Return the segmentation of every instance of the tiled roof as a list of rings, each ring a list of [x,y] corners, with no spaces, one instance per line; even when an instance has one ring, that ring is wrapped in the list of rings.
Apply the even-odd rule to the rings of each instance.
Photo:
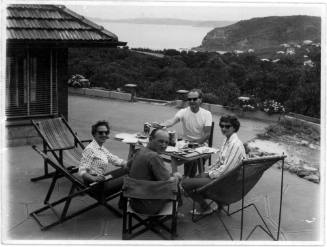
[[[117,36],[109,31],[77,14],[64,6],[60,5],[13,4],[7,6],[7,39],[17,41],[22,40],[26,41],[27,40],[36,41],[40,40],[45,41],[73,41],[77,42],[80,41],[84,42],[87,41],[116,43],[120,45],[124,44],[124,42],[119,42]]]

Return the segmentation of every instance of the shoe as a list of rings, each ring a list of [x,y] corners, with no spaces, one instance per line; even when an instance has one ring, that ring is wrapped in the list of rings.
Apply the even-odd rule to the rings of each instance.
[[[185,216],[183,213],[179,212],[177,214],[177,218],[184,218]]]
[[[215,210],[211,208],[208,209],[204,211],[199,211],[196,209],[190,211],[190,214],[198,216],[203,215],[201,216],[205,215],[209,215],[212,214]]]

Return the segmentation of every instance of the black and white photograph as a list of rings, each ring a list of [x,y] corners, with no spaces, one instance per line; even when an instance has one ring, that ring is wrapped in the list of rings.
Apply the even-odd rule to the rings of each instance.
[[[312,1],[253,2],[249,1],[80,1],[13,1],[1,0],[1,132],[1,245],[88,245],[137,246],[266,245],[326,245],[325,227],[326,195],[325,167],[326,161],[326,21],[327,3]]]

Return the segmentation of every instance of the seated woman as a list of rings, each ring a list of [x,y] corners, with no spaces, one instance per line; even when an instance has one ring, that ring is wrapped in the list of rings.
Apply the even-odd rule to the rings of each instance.
[[[242,159],[246,157],[245,150],[243,144],[238,137],[236,133],[239,129],[240,125],[239,121],[235,115],[223,115],[220,119],[219,125],[221,129],[222,134],[226,137],[221,148],[217,161],[209,168],[208,172],[200,174],[193,178],[187,178],[182,181],[182,186],[187,194],[195,201],[200,204],[200,209],[192,213],[197,215],[202,214],[208,214],[212,213],[214,209],[209,206],[206,202],[204,197],[200,195],[192,193],[192,190],[203,186],[215,179],[230,171],[241,164]]]
[[[90,184],[94,182],[97,182],[105,180],[105,175],[112,175],[113,178],[102,185],[95,188],[96,194],[100,196],[107,196],[115,193],[121,190],[123,183],[123,177],[127,172],[126,166],[127,162],[124,160],[110,153],[103,145],[106,141],[110,132],[110,128],[107,121],[99,121],[92,126],[92,134],[94,138],[92,142],[83,150],[82,157],[80,163],[79,170],[79,174],[83,179],[86,184]],[[109,172],[110,168],[110,164],[121,168],[113,170]]]

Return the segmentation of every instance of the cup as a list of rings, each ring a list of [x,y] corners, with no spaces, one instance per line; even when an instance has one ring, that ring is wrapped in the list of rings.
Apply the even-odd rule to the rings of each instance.
[[[175,146],[176,144],[176,131],[168,131],[169,137],[169,145],[171,146]]]

